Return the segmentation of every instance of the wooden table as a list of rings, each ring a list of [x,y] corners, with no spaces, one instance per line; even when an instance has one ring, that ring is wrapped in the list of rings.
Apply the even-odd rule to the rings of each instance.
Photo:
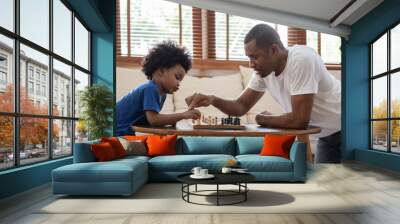
[[[148,133],[160,135],[169,135],[174,134],[182,136],[237,136],[258,137],[262,137],[266,134],[287,135],[296,135],[298,140],[304,142],[307,148],[307,161],[312,162],[313,158],[311,149],[310,144],[309,135],[318,133],[322,130],[318,127],[311,127],[307,129],[280,129],[268,128],[260,126],[256,124],[249,124],[245,125],[246,129],[242,130],[209,129],[193,129],[191,122],[185,120],[177,123],[176,126],[159,127],[141,126],[133,126],[133,131],[143,133]]]

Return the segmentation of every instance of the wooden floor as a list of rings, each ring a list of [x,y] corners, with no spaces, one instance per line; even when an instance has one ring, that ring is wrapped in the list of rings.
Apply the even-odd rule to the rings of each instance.
[[[50,186],[43,186],[33,190],[5,200],[0,202],[0,223],[5,223],[9,224],[14,223],[42,224],[59,223],[84,223],[127,224],[131,223],[144,224],[181,224],[197,224],[217,224],[226,223],[230,224],[277,223],[302,223],[306,224],[321,223],[359,223],[400,224],[400,174],[386,171],[357,163],[346,163],[338,165],[331,164],[314,166],[314,170],[310,173],[308,182],[319,184],[347,201],[361,201],[369,205],[362,209],[362,213],[352,214],[241,214],[121,214],[37,214],[32,212],[37,208],[51,202],[54,198],[51,193]]]

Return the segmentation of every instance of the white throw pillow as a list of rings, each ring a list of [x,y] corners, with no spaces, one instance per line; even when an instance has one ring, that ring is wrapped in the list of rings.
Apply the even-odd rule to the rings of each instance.
[[[125,150],[127,155],[131,155],[146,156],[147,154],[147,149],[144,142],[140,140],[127,140],[121,137],[118,137],[119,140]]]

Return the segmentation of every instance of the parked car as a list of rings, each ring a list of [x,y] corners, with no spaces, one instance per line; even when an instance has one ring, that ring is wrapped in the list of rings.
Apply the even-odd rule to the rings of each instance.
[[[21,151],[20,154],[20,159],[26,159],[32,157],[32,154],[30,150],[23,150],[25,151]],[[11,162],[14,158],[13,156],[14,154],[12,153],[8,155],[9,162],[10,160]]]

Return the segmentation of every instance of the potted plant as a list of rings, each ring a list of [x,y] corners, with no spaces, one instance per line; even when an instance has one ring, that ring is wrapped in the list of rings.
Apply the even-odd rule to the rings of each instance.
[[[87,127],[88,135],[88,139],[91,140],[96,139],[107,136],[110,136],[110,134],[107,130],[112,126],[113,102],[113,97],[112,93],[106,86],[99,84],[95,84],[87,87],[79,93],[80,97],[79,106],[81,107],[82,111],[81,117],[84,121],[79,124],[83,124]]]

